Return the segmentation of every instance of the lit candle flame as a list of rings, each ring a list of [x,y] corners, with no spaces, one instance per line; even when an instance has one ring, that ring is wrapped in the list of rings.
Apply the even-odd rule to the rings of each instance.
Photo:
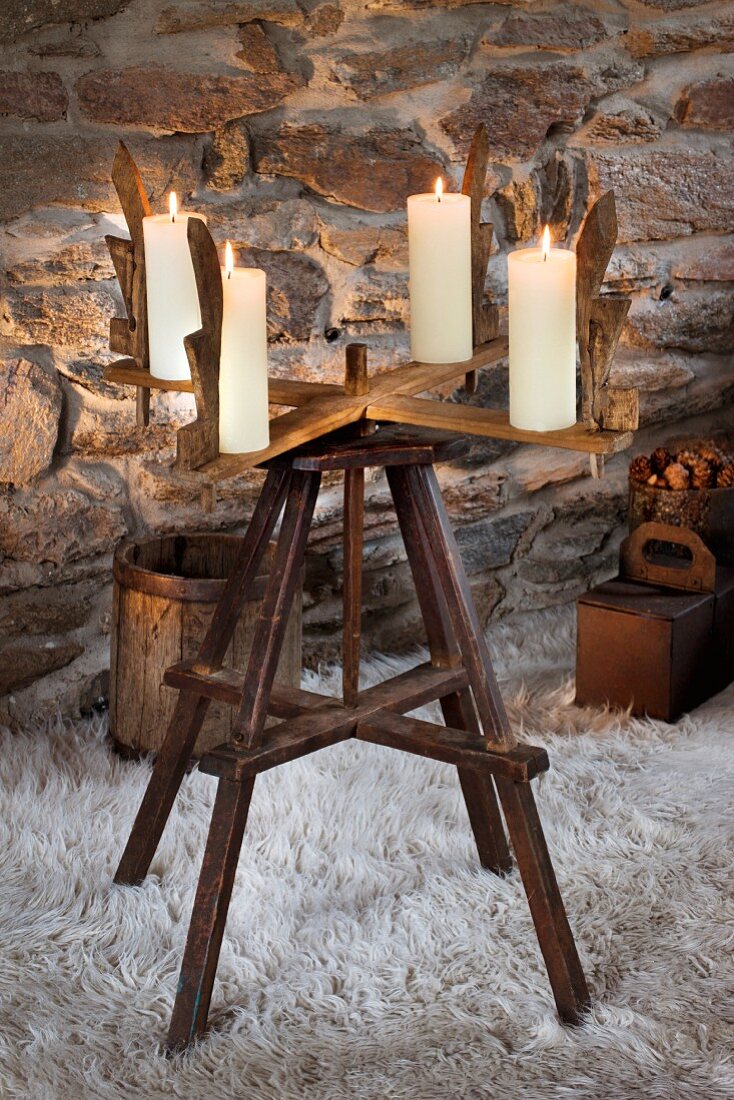
[[[436,201],[440,203],[442,198],[444,188],[443,179],[439,176],[436,181],[435,188]]]
[[[542,250],[543,260],[547,261],[550,250],[550,235],[549,226],[546,225],[543,232],[542,239]]]
[[[177,197],[175,191],[171,191],[169,195],[169,210],[171,222],[175,222],[177,213]]]
[[[234,269],[234,263],[233,250],[230,241],[227,239],[225,247],[225,271],[227,275],[227,278],[231,278],[231,275]]]

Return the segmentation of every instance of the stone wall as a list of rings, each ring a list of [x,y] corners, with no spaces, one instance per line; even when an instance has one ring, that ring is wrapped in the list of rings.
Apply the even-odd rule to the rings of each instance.
[[[617,193],[621,235],[608,283],[634,297],[616,373],[643,389],[641,448],[675,434],[707,433],[731,424],[734,381],[732,314],[734,173],[732,146],[734,16],[728,3],[669,0],[489,4],[455,0],[7,0],[0,8],[0,230],[3,249],[0,396],[0,718],[18,720],[32,708],[86,705],[103,691],[110,612],[110,554],[119,537],[152,530],[226,528],[243,523],[242,492],[250,505],[258,477],[225,486],[211,515],[167,473],[175,427],[191,416],[190,397],[155,396],[151,430],[135,428],[133,394],[102,382],[108,320],[121,304],[102,236],[121,224],[109,173],[116,141],[123,136],[141,166],[154,209],[162,210],[170,187],[207,216],[217,239],[231,238],[241,259],[268,272],[272,371],[338,382],[348,339],[366,340],[374,367],[396,363],[407,351],[405,197],[430,185],[439,171],[456,186],[473,127],[484,120],[490,134],[494,196],[487,204],[500,243],[487,280],[498,300],[505,301],[505,254],[550,221],[555,236],[574,238],[589,199],[612,185]],[[483,619],[567,600],[612,569],[624,519],[626,457],[615,459],[602,483],[592,483],[584,456],[484,442],[441,477]],[[366,583],[368,641],[386,648],[408,645],[418,638],[407,569],[382,478],[369,481]],[[333,482],[321,498],[305,595],[308,659],[335,652],[340,600],[339,490]],[[506,402],[506,363],[484,375],[475,403]]]

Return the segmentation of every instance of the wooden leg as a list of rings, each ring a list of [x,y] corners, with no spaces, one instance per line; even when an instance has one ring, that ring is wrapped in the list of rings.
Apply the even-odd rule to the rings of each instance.
[[[506,837],[493,778],[490,774],[459,765],[457,769],[470,823],[474,836],[481,866],[502,877],[513,869],[513,861]],[[454,724],[444,708],[444,714],[447,725]],[[459,725],[454,728],[468,728]]]
[[[181,691],[165,738],[157,754],[152,775],[115,875],[115,884],[133,885],[142,881],[147,873],[177,794],[211,700]],[[289,471],[271,471],[268,475],[248,529],[237,561],[220,600],[197,659],[197,666],[209,671],[221,665],[244,602],[278,518],[290,476]]]
[[[461,663],[461,655],[452,626],[445,598],[433,563],[425,548],[426,537],[414,499],[409,492],[403,467],[391,467],[386,470],[427,634],[432,662],[440,667],[455,667]],[[459,765],[459,778],[482,866],[498,874],[507,873],[512,867],[512,860],[505,834],[492,776]],[[442,711],[446,725],[482,735],[470,692],[464,691],[441,699]]]
[[[534,798],[531,785],[497,778],[497,787],[544,959],[560,1017],[565,1023],[578,1024],[590,1003],[590,996],[551,861]]]
[[[167,1041],[167,1049],[171,1054],[184,1049],[205,1031],[212,991],[236,869],[255,779],[236,782],[222,779],[219,783],[189,928]]]
[[[145,878],[169,816],[197,738],[207,712],[210,700],[181,692],[166,736],[157,754],[152,774],[114,878],[117,885],[137,885]]]
[[[292,476],[278,543],[254,635],[251,653],[244,681],[241,702],[233,729],[232,740],[251,748],[259,745],[266,722],[268,704],[294,594],[300,579],[309,529],[320,485],[320,472],[305,472],[295,470]]]
[[[269,471],[245,536],[244,543],[211,622],[197,658],[197,670],[214,670],[220,667],[240,616],[245,601],[282,509],[291,478],[290,469]]]
[[[363,469],[347,469],[344,474],[343,595],[343,657],[342,692],[344,705],[354,707],[358,701],[359,682],[362,597],[364,493],[365,474]]]
[[[497,778],[496,784],[560,1016],[567,1023],[578,1023],[589,1002],[589,994],[548,851],[530,783],[521,784]],[[457,639],[486,736],[500,747],[511,745],[514,741],[491,665],[489,654],[474,608],[460,555],[441,497],[434,471],[430,466],[404,469],[405,501],[425,535],[423,542],[445,598],[445,605]]]
[[[516,740],[509,723],[493,670],[487,645],[474,606],[460,554],[441,496],[434,469],[430,466],[404,467],[404,478],[407,495],[423,529],[425,546],[444,596],[448,613],[469,679],[484,734],[493,747],[512,746]]]

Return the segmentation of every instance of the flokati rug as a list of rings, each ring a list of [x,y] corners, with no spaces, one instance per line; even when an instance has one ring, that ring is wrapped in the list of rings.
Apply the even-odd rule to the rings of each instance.
[[[548,746],[552,769],[535,787],[554,863],[595,1002],[588,1025],[564,1029],[557,1018],[518,873],[502,880],[480,869],[454,768],[353,741],[267,773],[257,781],[213,996],[210,1035],[188,1057],[161,1057],[216,781],[195,773],[186,779],[149,877],[140,889],[112,887],[112,875],[147,781],[148,765],[120,761],[107,746],[104,720],[4,735],[0,744],[0,1096],[5,1100],[163,1099],[368,1100],[542,1100],[546,1098],[732,1100],[734,1001],[731,796],[734,789],[734,689],[728,690],[674,726],[573,705],[573,613],[564,608],[492,629],[489,638],[511,720],[525,739]],[[382,658],[365,666],[363,683],[374,683],[413,661]],[[326,670],[319,686],[336,687],[337,670]]]

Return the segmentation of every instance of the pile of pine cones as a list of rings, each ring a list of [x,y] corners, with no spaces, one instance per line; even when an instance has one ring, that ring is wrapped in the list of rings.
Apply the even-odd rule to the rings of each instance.
[[[664,447],[657,447],[650,456],[640,455],[632,460],[629,470],[630,479],[637,483],[670,490],[692,490],[734,487],[734,455],[708,444],[701,444],[673,453]]]

